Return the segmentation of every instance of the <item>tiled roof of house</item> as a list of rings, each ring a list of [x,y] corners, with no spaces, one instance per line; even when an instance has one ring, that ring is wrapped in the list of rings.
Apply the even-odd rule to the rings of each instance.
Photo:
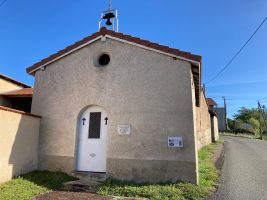
[[[8,92],[2,93],[1,92],[0,96],[11,97],[32,97],[33,95],[33,88],[23,88],[25,89],[21,89]]]
[[[13,79],[2,74],[0,74],[0,79],[3,79],[10,82],[15,84],[19,86],[21,86],[25,88],[29,88],[31,87],[19,81]]]
[[[218,104],[211,98],[207,98],[207,102],[209,106],[214,106]]]
[[[27,68],[26,70],[29,74],[34,75],[35,71],[71,53],[77,49],[81,48],[92,41],[94,41],[101,38],[101,36],[106,36],[106,37],[119,40],[123,42],[128,42],[129,44],[138,45],[139,47],[148,49],[163,53],[169,56],[171,56],[177,59],[183,60],[191,63],[191,67],[193,75],[195,87],[196,99],[196,105],[199,106],[199,102],[201,79],[201,56],[192,54],[191,53],[172,48],[155,43],[135,37],[128,35],[109,30],[104,27],[100,29],[100,31],[93,34],[69,46],[62,50],[57,52]]]

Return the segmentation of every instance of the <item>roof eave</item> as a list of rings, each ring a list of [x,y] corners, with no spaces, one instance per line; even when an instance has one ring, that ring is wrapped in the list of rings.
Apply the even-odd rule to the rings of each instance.
[[[194,65],[198,65],[200,68],[201,62],[201,56],[195,55],[188,52],[185,52],[155,43],[144,40],[120,33],[108,30],[105,28],[101,28],[101,30],[82,40],[77,42],[58,52],[44,59],[30,67],[29,66],[26,70],[28,74],[34,75],[35,72],[40,69],[73,52],[98,40],[103,37],[106,37],[137,46],[160,53],[185,61],[189,62]],[[178,56],[181,55],[183,56]]]

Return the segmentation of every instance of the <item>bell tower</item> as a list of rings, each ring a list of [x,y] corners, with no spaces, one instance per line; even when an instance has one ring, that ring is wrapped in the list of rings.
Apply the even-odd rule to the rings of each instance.
[[[112,0],[109,0],[109,6],[108,10],[102,12],[100,21],[99,22],[99,30],[100,30],[103,20],[106,20],[105,25],[109,27],[112,27],[112,30],[118,32],[119,25],[118,22],[118,14],[117,10],[113,9],[112,8]]]

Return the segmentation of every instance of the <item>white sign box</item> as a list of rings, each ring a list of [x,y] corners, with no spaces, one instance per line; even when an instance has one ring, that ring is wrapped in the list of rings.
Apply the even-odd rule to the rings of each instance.
[[[123,124],[125,125],[119,125],[117,126],[117,130],[119,135],[130,135],[131,133],[131,125],[127,124]]]
[[[168,137],[168,147],[175,148],[183,147],[183,141],[182,137]]]

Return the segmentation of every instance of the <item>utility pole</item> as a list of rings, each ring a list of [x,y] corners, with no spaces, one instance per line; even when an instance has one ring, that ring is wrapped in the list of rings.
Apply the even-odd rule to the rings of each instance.
[[[261,119],[261,106],[259,100],[258,103],[258,107],[259,117],[260,131],[260,139],[262,140],[263,139],[262,132]]]
[[[227,112],[226,99],[224,95],[223,97],[222,97],[224,101],[224,106],[225,114],[224,118],[225,116],[225,130],[228,130],[228,126],[227,117]]]

